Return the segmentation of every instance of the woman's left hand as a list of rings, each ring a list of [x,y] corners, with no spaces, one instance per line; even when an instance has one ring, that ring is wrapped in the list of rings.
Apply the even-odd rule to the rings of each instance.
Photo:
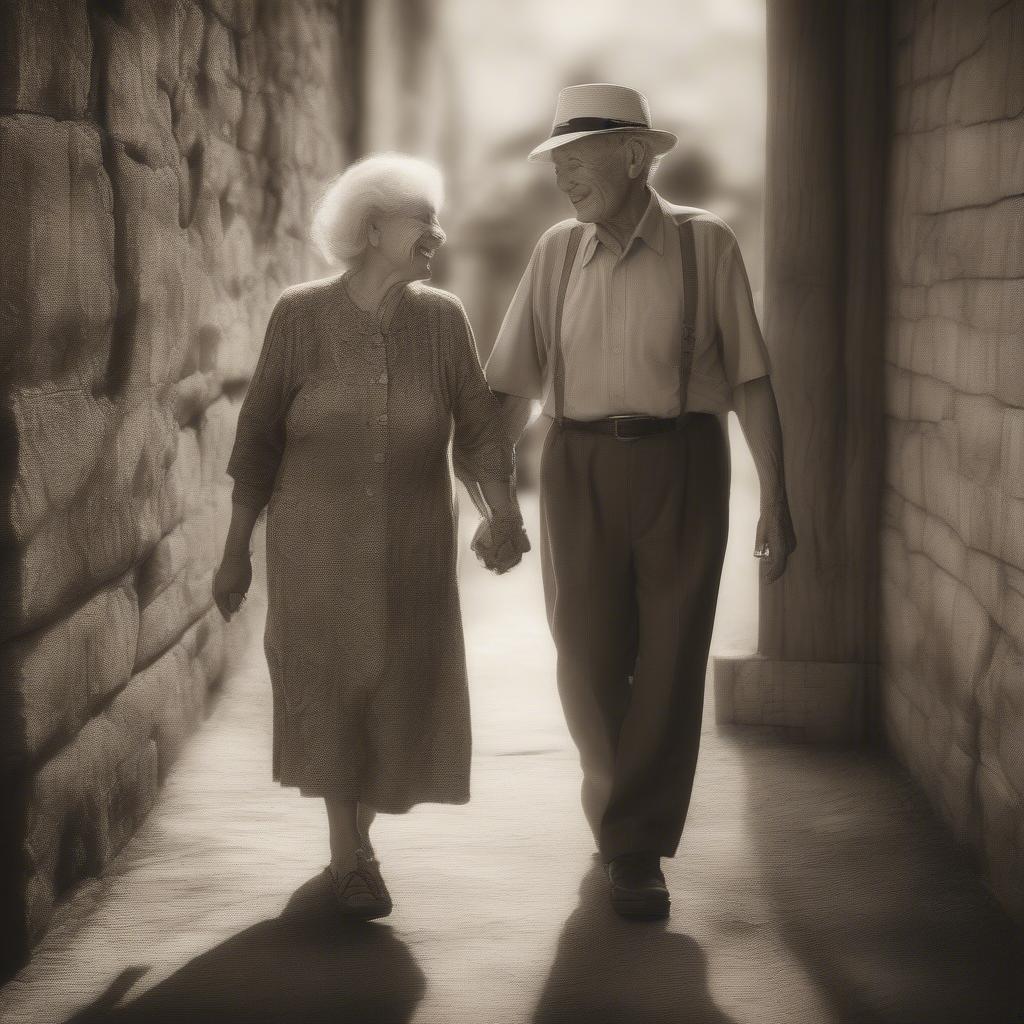
[[[503,574],[519,563],[524,553],[532,549],[523,525],[521,515],[515,514],[482,521],[475,534],[471,546],[474,552],[487,569],[497,574]]]

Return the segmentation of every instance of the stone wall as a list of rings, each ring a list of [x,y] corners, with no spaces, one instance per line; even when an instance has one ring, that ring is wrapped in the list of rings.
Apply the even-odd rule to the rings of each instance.
[[[942,2],[897,4],[893,26],[893,126],[889,194],[887,374],[888,453],[883,536],[883,711],[888,742],[919,779],[960,839],[977,851],[998,896],[1017,917],[1024,917],[1024,211],[1024,2]]]
[[[269,310],[284,286],[323,273],[307,242],[307,214],[312,194],[348,155],[357,117],[353,71],[360,5],[339,0],[303,0],[258,4],[250,0],[9,0],[0,7],[0,219],[0,440],[3,446],[0,494],[0,733],[3,961],[10,966],[43,930],[60,895],[82,877],[100,872],[145,815],[185,736],[198,724],[224,660],[224,625],[209,596],[230,509],[226,464],[241,394],[257,356]]]

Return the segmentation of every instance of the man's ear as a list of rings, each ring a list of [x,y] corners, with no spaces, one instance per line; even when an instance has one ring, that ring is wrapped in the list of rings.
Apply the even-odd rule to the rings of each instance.
[[[643,174],[647,159],[647,149],[645,144],[637,138],[630,138],[627,143],[627,172],[630,179],[635,180]]]

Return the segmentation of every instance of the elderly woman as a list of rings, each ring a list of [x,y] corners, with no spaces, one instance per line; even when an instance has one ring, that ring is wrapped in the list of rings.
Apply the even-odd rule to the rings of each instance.
[[[375,812],[403,813],[419,802],[465,803],[469,798],[470,727],[466,667],[457,588],[455,511],[448,455],[486,518],[474,544],[491,569],[505,571],[528,549],[512,485],[512,452],[481,370],[469,321],[457,297],[422,283],[445,236],[437,220],[443,194],[440,173],[429,164],[396,153],[359,160],[329,186],[314,215],[313,236],[330,262],[348,266],[340,275],[287,289],[276,304],[240,415],[227,473],[234,479],[232,520],[213,594],[225,618],[236,610],[251,581],[249,541],[258,512],[267,504],[268,613],[264,645],[273,689],[273,772],[276,780],[326,802],[332,854],[327,871],[343,913],[366,919],[387,915],[392,905],[367,833]]]

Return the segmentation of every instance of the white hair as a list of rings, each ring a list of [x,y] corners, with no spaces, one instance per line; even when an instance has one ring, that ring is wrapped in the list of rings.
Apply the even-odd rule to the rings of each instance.
[[[373,216],[398,214],[415,202],[428,202],[438,211],[444,199],[443,179],[440,169],[430,162],[399,153],[389,152],[369,155],[355,162],[328,184],[314,206],[311,227],[311,239],[331,265],[352,265],[360,261],[368,245],[367,227]]]

